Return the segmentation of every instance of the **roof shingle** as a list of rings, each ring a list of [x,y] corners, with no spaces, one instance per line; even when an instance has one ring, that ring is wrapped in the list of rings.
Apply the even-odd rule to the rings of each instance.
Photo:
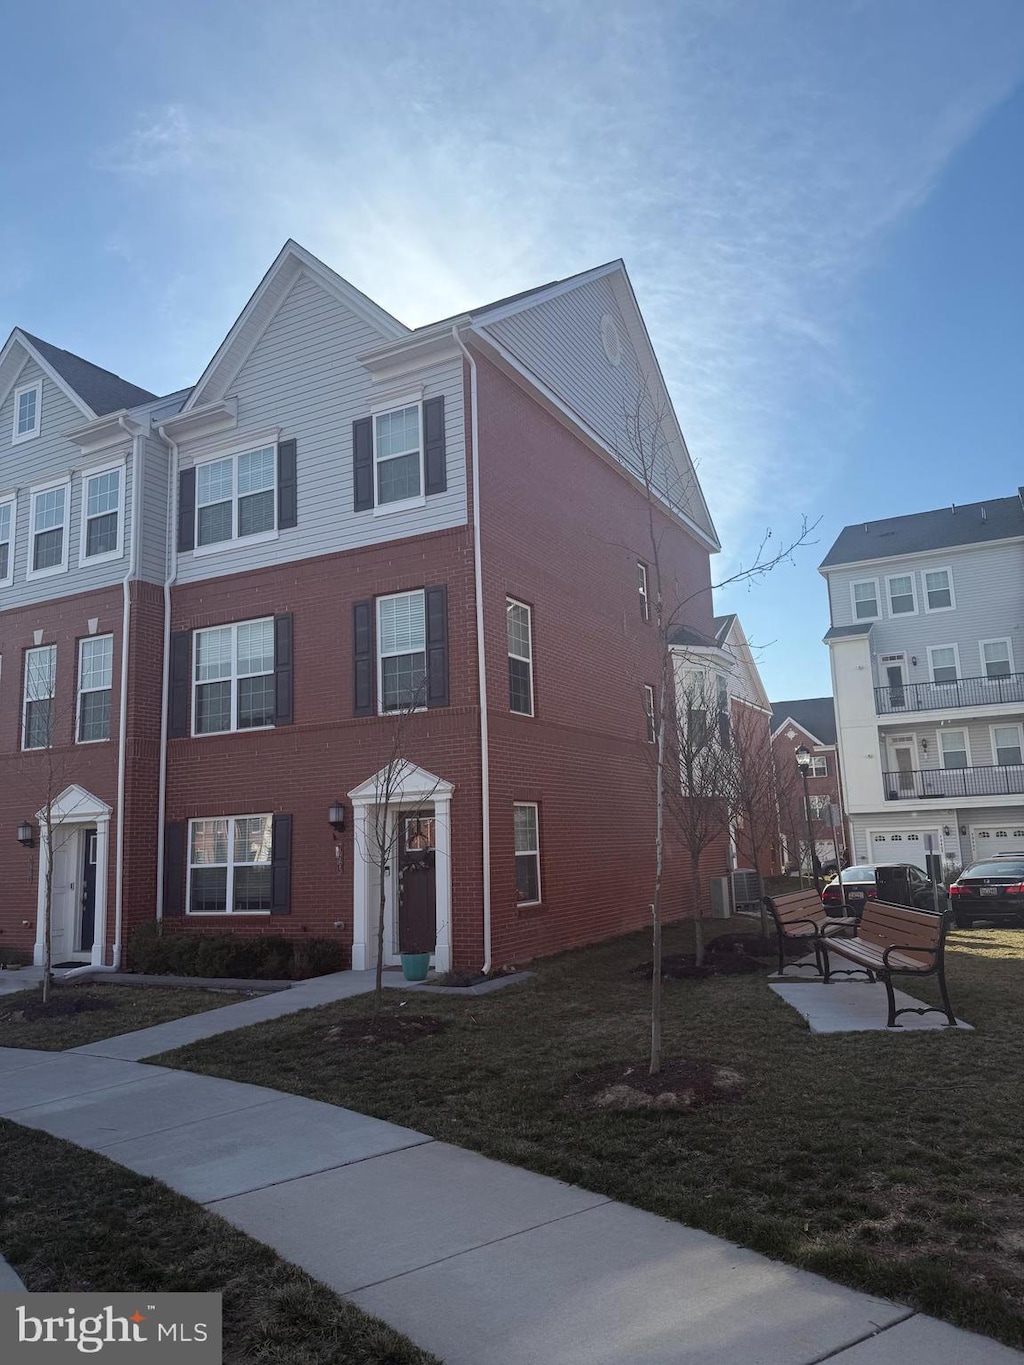
[[[72,353],[52,345],[24,331],[24,336],[40,354],[97,416],[147,403],[157,396]]]

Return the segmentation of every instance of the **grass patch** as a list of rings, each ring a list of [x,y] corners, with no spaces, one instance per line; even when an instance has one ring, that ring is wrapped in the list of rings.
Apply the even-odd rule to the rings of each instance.
[[[86,984],[68,986],[56,983],[51,990],[51,1008],[41,1007],[41,995],[38,987],[0,997],[0,1047],[61,1051],[248,999],[243,993],[153,986],[139,987]]]
[[[0,1119],[3,1161],[0,1165],[0,1247],[31,1292],[221,1292],[223,1296],[224,1362],[228,1365],[257,1361],[283,1365],[438,1365],[437,1361],[381,1322],[363,1313],[255,1240],[155,1180],[135,1175],[105,1158],[48,1135]]]
[[[1024,1347],[1024,1165],[1020,1157],[1020,1116],[1024,1099],[1024,932],[980,929],[953,934],[947,945],[947,967],[953,1006],[977,1031],[812,1036],[796,1014],[769,990],[763,975],[665,982],[665,1054],[705,1058],[750,1080],[742,1100],[680,1112],[580,1112],[562,1101],[579,1076],[646,1055],[648,986],[630,970],[650,955],[646,935],[635,935],[537,964],[537,977],[514,990],[469,1000],[432,996],[430,1011],[449,1022],[444,1032],[403,1047],[334,1048],[325,1038],[331,1028],[366,1009],[365,998],[324,1007],[198,1043],[158,1059],[161,1063],[288,1090],[384,1118],[701,1228],[862,1289],[902,1300],[938,1316]],[[666,953],[686,952],[693,946],[687,925],[666,932]],[[388,991],[385,1009],[400,1014],[402,992]],[[938,1002],[931,982],[918,982],[909,989]],[[728,934],[749,925],[733,922],[715,927]]]

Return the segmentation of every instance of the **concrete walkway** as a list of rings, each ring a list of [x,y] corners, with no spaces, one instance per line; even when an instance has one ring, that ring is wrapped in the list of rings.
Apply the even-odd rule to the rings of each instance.
[[[349,1110],[254,1086],[162,1068],[95,1053],[103,1044],[62,1054],[0,1048],[0,1113],[23,1125],[49,1132],[162,1181],[243,1229],[452,1365],[808,1365],[828,1359],[842,1365],[1022,1365],[1023,1355],[885,1301],[860,1294],[668,1220]],[[227,1007],[221,1015],[279,1001],[278,997]]]
[[[885,984],[860,981],[823,983],[814,981],[770,981],[770,988],[803,1017],[812,1033],[837,1033],[855,1031],[881,1031],[891,1035],[914,1031],[947,1031],[949,1027],[943,1014],[936,1013],[900,1015],[894,1029],[887,1029],[888,1008]],[[926,1003],[896,988],[894,992],[897,1009],[923,1007]],[[973,1026],[958,1019],[957,1028],[970,1031]]]

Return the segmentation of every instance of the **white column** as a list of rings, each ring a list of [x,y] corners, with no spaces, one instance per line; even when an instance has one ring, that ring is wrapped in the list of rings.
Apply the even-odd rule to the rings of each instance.
[[[97,819],[96,876],[94,911],[94,941],[91,951],[91,966],[104,966],[106,943],[106,919],[107,881],[109,850],[109,817]]]
[[[354,970],[367,970],[375,965],[375,947],[369,940],[367,907],[368,895],[368,869],[366,851],[367,808],[365,804],[353,804],[354,839],[353,844],[353,921],[352,966]]]
[[[37,871],[37,919],[36,940],[34,945],[33,962],[35,966],[43,966],[45,959],[45,871],[47,863],[49,835],[48,826],[40,819],[39,828],[39,853]]]
[[[447,972],[451,965],[451,855],[450,796],[437,794],[434,801],[435,811],[435,882],[436,936],[433,963],[436,972]]]

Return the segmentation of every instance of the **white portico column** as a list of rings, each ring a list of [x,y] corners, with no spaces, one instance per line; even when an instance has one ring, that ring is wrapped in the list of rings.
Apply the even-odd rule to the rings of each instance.
[[[36,937],[33,954],[33,965],[42,966],[45,960],[45,883],[49,841],[49,829],[45,821],[39,820],[39,854],[37,868],[37,918]]]
[[[434,794],[435,828],[435,883],[436,935],[433,965],[437,972],[448,972],[451,966],[451,831],[450,816],[451,798],[449,789],[446,793],[439,790]]]
[[[104,966],[106,937],[107,881],[109,850],[109,816],[97,818],[96,869],[96,877],[94,911],[94,938],[91,950],[91,966]]]
[[[376,961],[375,944],[370,942],[368,909],[369,873],[367,850],[367,828],[368,808],[367,803],[353,800],[354,845],[353,856],[353,923],[352,966],[353,970],[366,970],[374,966]]]

